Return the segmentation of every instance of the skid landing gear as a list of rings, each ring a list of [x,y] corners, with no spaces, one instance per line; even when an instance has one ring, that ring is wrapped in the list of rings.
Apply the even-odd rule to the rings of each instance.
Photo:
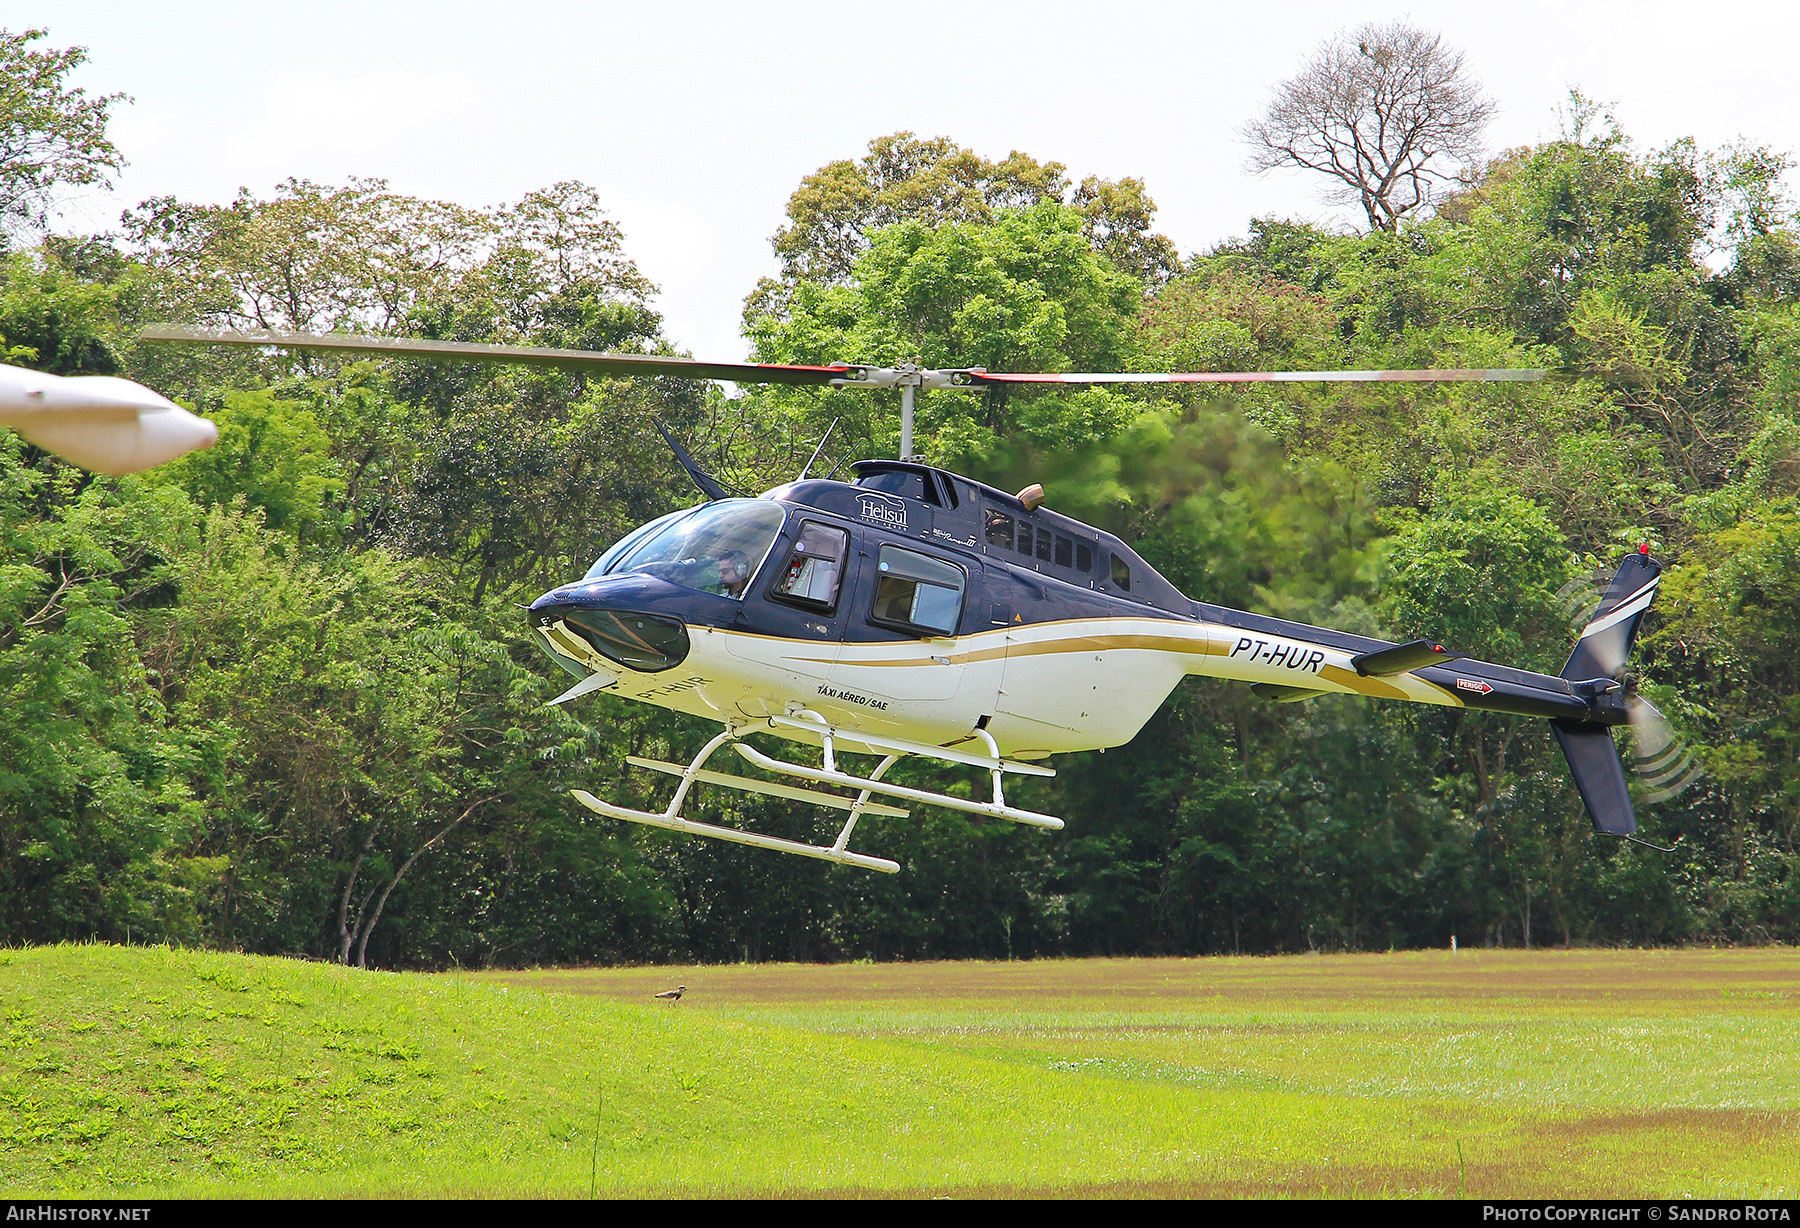
[[[803,709],[786,716],[769,717],[769,725],[807,732],[819,737],[823,747],[822,769],[777,760],[736,739],[749,729],[731,726],[708,742],[687,766],[629,755],[630,764],[680,777],[667,810],[657,813],[610,804],[581,789],[570,791],[579,803],[598,814],[630,822],[888,873],[899,872],[898,862],[849,851],[847,844],[863,814],[905,818],[909,811],[870,800],[877,794],[979,814],[1052,830],[1065,826],[1061,818],[1015,808],[1005,801],[1001,779],[1006,772],[1053,777],[1053,769],[1002,759],[992,736],[982,728],[972,732],[989,750],[986,755],[900,739],[832,728],[819,714]],[[814,845],[686,819],[679,813],[694,783],[698,782],[847,811],[846,822],[832,846]],[[894,764],[907,755],[982,768],[992,776],[991,800],[981,801],[893,784],[881,779]],[[707,770],[702,765],[728,741],[744,759],[765,770],[820,784],[836,785],[857,790],[855,798]],[[840,770],[835,752],[842,743],[885,756],[867,777]]]

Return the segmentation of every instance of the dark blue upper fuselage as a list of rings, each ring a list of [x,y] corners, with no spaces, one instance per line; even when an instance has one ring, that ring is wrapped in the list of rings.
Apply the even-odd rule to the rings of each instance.
[[[850,608],[858,599],[866,606],[877,583],[872,573],[882,545],[896,545],[955,565],[968,577],[956,634],[969,634],[1003,625],[1106,616],[1193,618],[1198,608],[1118,538],[1042,507],[1028,509],[1016,496],[931,466],[898,462],[860,462],[857,482],[802,479],[762,495],[787,511],[782,530],[740,599],[631,570],[563,585],[540,597],[531,607],[531,624],[540,629],[576,610],[630,611],[705,626],[790,638],[861,642],[917,638],[912,633]],[[771,595],[781,564],[809,520],[848,530],[850,543],[843,596],[831,610],[780,600]],[[559,665],[579,676],[582,670],[566,657],[552,652]]]
[[[955,565],[967,578],[954,634],[968,635],[1008,625],[1113,617],[1193,619],[1258,633],[1293,636],[1360,654],[1392,646],[1386,641],[1187,599],[1119,538],[1040,506],[1028,509],[1018,497],[934,467],[901,461],[864,461],[856,466],[858,481],[801,480],[778,487],[760,497],[783,508],[782,527],[741,596],[726,595],[638,571],[624,571],[560,586],[533,602],[529,621],[540,633],[559,620],[617,664],[648,672],[675,667],[685,651],[684,627],[707,626],[798,640],[856,643],[917,639],[929,633],[874,616],[878,560],[884,546],[895,546]],[[1428,667],[1420,675],[1450,687],[1463,675],[1488,680],[1491,689],[1458,697],[1470,706],[1552,717],[1580,709],[1611,724],[1623,718],[1598,700],[1576,701],[1566,680],[1465,658],[1451,667]],[[830,609],[781,599],[773,589],[807,522],[831,525],[849,533],[842,586]],[[566,655],[550,652],[560,666],[580,678],[586,673]],[[628,613],[654,620],[639,624],[615,616]]]

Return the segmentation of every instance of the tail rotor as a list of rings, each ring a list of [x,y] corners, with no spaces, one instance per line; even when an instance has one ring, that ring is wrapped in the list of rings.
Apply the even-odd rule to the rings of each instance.
[[[1633,688],[1625,701],[1633,739],[1631,767],[1645,787],[1644,800],[1654,803],[1672,799],[1690,788],[1704,772],[1699,760],[1675,731],[1663,713]]]
[[[1631,769],[1644,786],[1643,800],[1654,802],[1669,800],[1690,788],[1703,772],[1700,761],[1675,731],[1665,715],[1638,692],[1638,680],[1625,674],[1638,620],[1628,611],[1632,592],[1617,594],[1626,600],[1613,603],[1613,611],[1601,611],[1612,587],[1613,574],[1599,566],[1564,585],[1555,595],[1573,630],[1580,632],[1588,661],[1601,673],[1622,683],[1626,691],[1624,706],[1632,733]],[[1609,615],[1625,610],[1624,616],[1590,633],[1589,628],[1609,622]],[[1639,613],[1646,609],[1653,591],[1641,595]]]
[[[1662,570],[1645,545],[1623,559],[1609,578],[1603,570],[1570,582],[1557,594],[1574,621],[1582,610],[1593,610],[1582,622],[1577,642],[1560,676],[1595,696],[1613,695],[1632,731],[1632,768],[1646,786],[1645,801],[1669,800],[1691,786],[1701,773],[1700,764],[1652,702],[1639,693],[1637,680],[1627,675],[1626,668],[1639,627],[1654,598]],[[1616,722],[1598,715],[1588,720],[1556,720],[1552,724],[1597,831],[1635,839],[1636,822],[1611,728]],[[1596,590],[1601,593],[1597,606],[1591,604]]]
[[[1578,635],[1592,619],[1598,605],[1605,595],[1611,576],[1604,567],[1598,565],[1568,582],[1557,591],[1554,598],[1566,624],[1572,634]]]

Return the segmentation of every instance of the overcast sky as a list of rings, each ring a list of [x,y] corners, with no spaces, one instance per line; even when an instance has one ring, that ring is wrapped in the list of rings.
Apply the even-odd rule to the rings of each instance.
[[[48,27],[51,43],[91,49],[78,83],[92,90],[129,92],[111,133],[131,164],[114,194],[76,201],[65,228],[107,229],[123,206],[155,194],[224,202],[242,185],[262,195],[289,175],[335,184],[352,175],[385,177],[396,190],[474,205],[496,204],[565,178],[592,183],[625,230],[627,250],[657,285],[669,336],[701,358],[739,359],[742,297],[774,265],[767,242],[800,178],[829,160],[860,155],[871,137],[901,129],[949,137],[991,158],[1015,149],[1066,164],[1071,175],[1142,176],[1160,207],[1159,226],[1186,253],[1244,231],[1249,217],[1274,213],[1332,222],[1353,220],[1320,205],[1312,176],[1246,174],[1235,131],[1334,29],[1402,17],[1443,32],[1501,106],[1488,138],[1494,150],[1554,135],[1557,106],[1571,85],[1615,107],[1623,128],[1644,147],[1690,135],[1709,148],[1743,137],[1786,151],[1800,150],[1799,5],[1718,0],[1713,3],[1315,3],[940,3],[610,3],[303,0],[281,5],[131,0],[10,0],[5,28]]]

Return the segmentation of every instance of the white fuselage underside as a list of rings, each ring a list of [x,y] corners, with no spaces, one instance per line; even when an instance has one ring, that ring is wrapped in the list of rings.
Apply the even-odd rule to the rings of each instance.
[[[848,643],[799,640],[690,625],[690,655],[675,669],[649,674],[625,670],[608,692],[735,725],[767,727],[766,718],[804,706],[836,726],[946,746],[969,738],[983,716],[1003,755],[1026,757],[1118,746],[1132,739],[1185,675],[1193,675],[1460,707],[1445,690],[1410,674],[1368,679],[1357,674],[1346,650],[1203,622],[1111,616],[1017,625],[960,636],[908,641]]]

